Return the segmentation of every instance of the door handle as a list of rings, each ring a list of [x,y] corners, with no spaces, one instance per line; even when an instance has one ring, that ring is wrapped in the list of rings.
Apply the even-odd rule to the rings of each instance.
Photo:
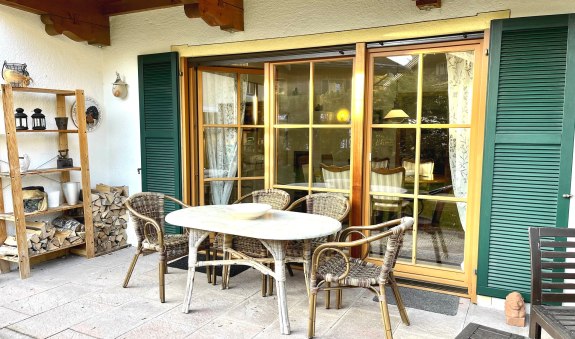
[[[563,194],[562,197],[568,199],[572,198],[573,196],[573,194]]]

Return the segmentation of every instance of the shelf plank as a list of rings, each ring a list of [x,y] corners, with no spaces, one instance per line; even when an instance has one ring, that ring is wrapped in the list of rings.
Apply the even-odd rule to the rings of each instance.
[[[33,170],[21,173],[22,176],[33,175],[45,174],[56,173],[60,173],[72,171],[81,171],[81,167],[72,167],[68,168],[52,168]],[[5,177],[10,177],[10,173],[8,172],[0,172],[0,176]]]
[[[55,253],[63,251],[69,249],[79,247],[85,245],[85,242],[79,242],[81,243],[72,244],[68,246],[64,246],[57,249],[51,251],[47,251],[43,253],[30,256],[30,259],[34,258],[38,258],[47,257],[52,255]],[[0,260],[3,260],[18,263],[19,261],[17,256],[0,255]],[[37,259],[33,261],[41,262],[43,260],[37,260]]]
[[[16,130],[17,133],[44,133],[48,132],[67,133],[78,133],[78,130]]]
[[[48,209],[44,211],[40,211],[29,213],[24,213],[25,217],[31,217],[49,214],[51,213],[60,212],[67,210],[69,210],[83,207],[83,204],[79,203],[80,204],[70,205],[63,205],[56,207],[52,208],[48,208]],[[14,214],[12,213],[0,213],[0,220],[5,220],[14,221]]]
[[[12,87],[13,92],[23,92],[34,93],[55,94],[70,96],[75,95],[75,91],[71,90],[64,90],[52,89],[42,88],[22,87]]]

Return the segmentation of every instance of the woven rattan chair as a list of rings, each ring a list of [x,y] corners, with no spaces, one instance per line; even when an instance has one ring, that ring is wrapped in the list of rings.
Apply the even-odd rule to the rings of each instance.
[[[237,236],[232,239],[231,251],[224,251],[224,259],[230,259],[234,256],[237,257],[248,256],[252,258],[258,258],[262,259],[270,257],[268,251],[259,239]],[[285,191],[277,189],[264,189],[251,192],[243,196],[232,204],[238,204],[247,202],[264,203],[271,205],[272,209],[283,210],[290,204],[290,195]],[[268,295],[268,284],[270,293],[273,291],[272,283],[272,279],[266,275],[262,275],[262,296]],[[229,266],[224,266],[222,273],[222,288],[228,288],[230,275]],[[221,245],[223,238],[220,234],[216,238],[217,245],[213,248],[224,248]],[[215,281],[215,274],[212,279]]]
[[[344,195],[336,193],[314,193],[301,198],[295,201],[288,207],[287,211],[298,210],[305,202],[305,211],[308,213],[326,216],[333,218],[341,222],[347,218],[350,210],[350,204],[348,199]],[[286,254],[286,263],[302,263],[307,286],[309,287],[309,271],[311,264],[310,258],[305,258],[304,243],[303,239],[298,241],[291,241],[287,243]],[[329,237],[316,238],[311,240],[311,248],[312,252],[318,246],[326,242]]]
[[[134,224],[138,243],[137,249],[124,281],[123,288],[127,287],[135,266],[140,255],[155,252],[159,252],[159,281],[160,299],[162,303],[165,302],[165,278],[164,276],[167,272],[167,263],[171,261],[187,255],[189,250],[188,243],[188,234],[165,234],[164,229],[165,217],[164,206],[165,202],[170,202],[185,207],[189,207],[179,200],[164,194],[158,193],[145,192],[135,194],[129,197],[125,204],[128,210],[130,217]],[[207,242],[203,245],[208,249],[206,252],[209,260],[209,242]],[[208,268],[208,283],[210,279],[209,268]]]
[[[308,332],[308,337],[312,338],[315,333],[316,301],[318,292],[322,290],[337,290],[337,308],[341,307],[342,288],[367,288],[376,294],[379,300],[382,319],[384,325],[386,338],[392,338],[392,334],[388,308],[385,292],[385,286],[389,285],[393,291],[403,324],[409,325],[409,320],[394,276],[393,271],[403,240],[404,233],[413,227],[413,218],[405,217],[387,222],[371,226],[358,226],[346,228],[340,235],[337,242],[325,243],[316,248],[312,257],[312,265],[310,277],[310,292]],[[382,266],[356,258],[351,258],[345,251],[353,247],[360,246],[388,237],[386,250]],[[345,241],[349,235],[354,234],[364,236],[364,231],[381,231],[385,229],[389,230],[362,239],[348,242]],[[336,284],[332,288],[331,284]]]

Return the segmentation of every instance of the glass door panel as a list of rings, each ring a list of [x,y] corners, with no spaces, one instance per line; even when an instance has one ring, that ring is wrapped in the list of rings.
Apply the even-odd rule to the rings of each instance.
[[[204,69],[200,67],[198,71],[198,80],[199,98],[198,102],[199,120],[200,177],[200,204],[230,204],[241,196],[251,192],[256,187],[264,187],[264,162],[263,89],[263,71],[227,68],[215,69]],[[250,178],[243,183],[244,178]]]
[[[369,132],[366,151],[371,165],[364,170],[369,189],[365,195],[370,204],[365,220],[376,223],[403,216],[412,216],[415,222],[413,230],[405,237],[399,263],[420,269],[427,276],[441,277],[446,274],[441,270],[449,270],[450,279],[465,281],[465,248],[468,196],[469,157],[472,151],[471,140],[474,94],[474,79],[478,70],[475,63],[478,44],[470,47],[450,47],[397,53],[381,51],[372,54],[368,107],[371,118],[367,119]],[[369,247],[369,257],[381,258],[381,245]],[[409,269],[410,274],[416,271]]]
[[[310,71],[310,63],[292,63],[294,64],[277,65],[275,69],[275,86],[276,120],[278,124],[309,124],[309,103],[310,93],[309,89]]]

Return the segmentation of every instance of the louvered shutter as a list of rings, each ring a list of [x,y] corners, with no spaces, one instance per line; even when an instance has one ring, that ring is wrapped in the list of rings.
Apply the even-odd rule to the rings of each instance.
[[[160,192],[181,199],[182,192],[181,185],[180,123],[179,104],[178,59],[177,53],[161,53],[163,54],[142,55],[138,56],[140,97],[140,120],[142,172],[142,192]],[[165,228],[166,233],[181,233],[181,228],[166,223]],[[178,207],[175,203],[166,203],[165,209],[166,213],[172,211]]]
[[[531,287],[530,258],[528,235],[528,227],[567,227],[568,200],[561,197],[570,189],[573,148],[573,75],[573,32],[570,28],[573,18],[567,15],[556,16],[500,20],[492,22],[491,34],[490,59],[482,189],[477,294],[503,298],[511,291],[520,291],[528,301]]]

